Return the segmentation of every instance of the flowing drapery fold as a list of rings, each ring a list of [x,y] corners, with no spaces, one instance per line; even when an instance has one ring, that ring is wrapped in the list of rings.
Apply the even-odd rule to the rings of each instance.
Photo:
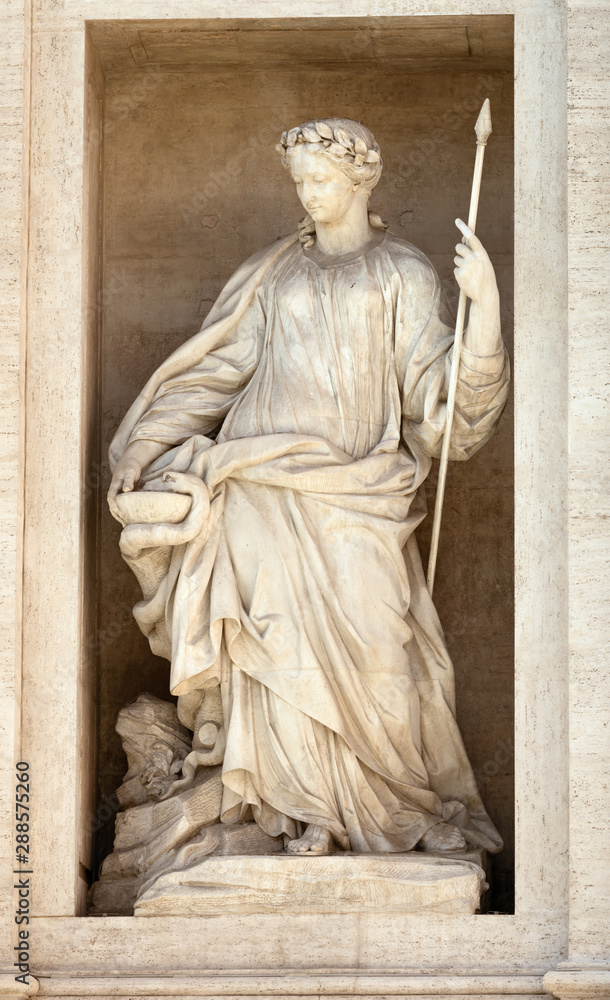
[[[153,649],[172,660],[170,688],[178,696],[181,719],[192,727],[197,704],[207,686],[221,684],[226,730],[223,819],[230,823],[252,813],[266,832],[295,834],[297,823],[317,823],[329,829],[341,845],[355,850],[396,851],[409,849],[441,818],[461,826],[470,842],[498,851],[502,843],[482,805],[455,719],[453,671],[437,616],[425,584],[413,532],[425,513],[422,484],[441,445],[453,334],[434,269],[418,251],[389,234],[373,251],[321,268],[293,238],[282,240],[237,271],[199,334],[180,349],[157,372],[124,421],[110,452],[115,461],[131,440],[160,441],[169,449],[144,473],[145,484],[167,471],[195,473],[208,487],[212,506],[205,528],[186,544],[167,551],[146,550],[131,560],[134,570],[154,583],[134,612]],[[451,458],[466,459],[488,439],[504,404],[508,374],[505,354],[480,359],[465,349],[460,371]]]

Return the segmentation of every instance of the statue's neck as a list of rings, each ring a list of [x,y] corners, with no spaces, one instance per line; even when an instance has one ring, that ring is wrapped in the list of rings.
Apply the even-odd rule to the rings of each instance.
[[[368,218],[368,203],[364,200],[353,205],[348,213],[342,219],[332,222],[316,222],[316,244],[319,251],[325,254],[334,255],[340,255],[357,252],[366,246],[370,241],[373,235]]]

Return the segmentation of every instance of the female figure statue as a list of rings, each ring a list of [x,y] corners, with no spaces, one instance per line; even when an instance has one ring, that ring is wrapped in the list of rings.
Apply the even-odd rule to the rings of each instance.
[[[192,493],[195,507],[183,525],[128,526],[123,533],[122,551],[143,585],[144,599],[133,611],[154,652],[171,659],[171,692],[178,697],[179,718],[195,734],[178,788],[189,782],[198,766],[223,762],[222,822],[252,819],[273,837],[284,833],[291,853],[322,854],[337,848],[359,852],[462,849],[468,843],[499,851],[502,841],[483,807],[456,723],[453,674],[438,618],[425,584],[414,531],[426,513],[421,488],[442,442],[453,333],[435,271],[423,253],[391,234],[367,204],[383,168],[379,148],[370,130],[356,121],[335,118],[309,121],[283,135],[278,148],[307,214],[298,232],[262,250],[236,270],[198,333],[160,366],[126,416],[110,448],[114,473],[108,500],[119,519],[116,496],[137,488]],[[479,240],[458,220],[464,239],[456,248],[456,279],[472,301],[460,371],[451,458],[465,460],[489,439],[507,398],[508,366],[500,332],[498,291],[492,266]]]

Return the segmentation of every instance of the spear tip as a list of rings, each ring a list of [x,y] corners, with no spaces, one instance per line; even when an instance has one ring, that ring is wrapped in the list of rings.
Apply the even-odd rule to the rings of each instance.
[[[477,138],[477,143],[481,145],[485,145],[492,131],[490,104],[489,98],[486,98],[483,104],[475,125],[475,130]]]

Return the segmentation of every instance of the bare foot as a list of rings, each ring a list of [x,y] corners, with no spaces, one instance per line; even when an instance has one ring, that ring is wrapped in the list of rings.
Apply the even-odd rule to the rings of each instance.
[[[460,830],[455,826],[451,824],[440,822],[429,829],[420,840],[417,846],[424,851],[435,852],[451,852],[464,850],[467,845],[464,837]]]
[[[326,855],[331,853],[333,838],[329,831],[322,827],[314,824],[309,824],[304,834],[301,838],[290,841],[287,845],[286,849],[289,853],[299,855]]]

